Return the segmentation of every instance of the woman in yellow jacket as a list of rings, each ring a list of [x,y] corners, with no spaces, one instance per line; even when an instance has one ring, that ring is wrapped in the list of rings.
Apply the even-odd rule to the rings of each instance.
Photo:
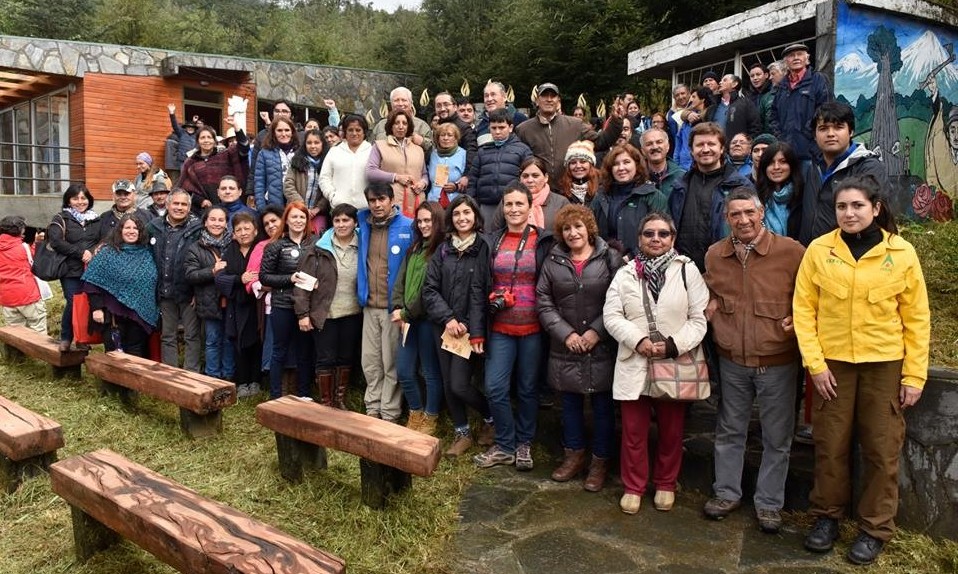
[[[817,392],[814,402],[815,483],[810,496],[810,513],[818,519],[803,543],[809,551],[829,552],[838,536],[838,518],[842,518],[851,498],[850,459],[853,436],[857,436],[861,447],[863,491],[858,506],[860,533],[845,556],[855,564],[870,564],[894,534],[898,500],[898,464],[906,430],[902,410],[918,402],[927,375],[930,320],[927,293],[919,261],[912,245],[897,235],[896,225],[874,177],[848,178],[835,191],[835,211],[840,228],[816,239],[809,246],[799,269],[793,304],[795,329],[803,359]]]

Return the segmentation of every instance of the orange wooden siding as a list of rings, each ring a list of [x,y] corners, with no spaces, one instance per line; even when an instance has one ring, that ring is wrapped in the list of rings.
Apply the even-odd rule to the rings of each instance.
[[[71,139],[72,145],[83,145],[86,183],[96,199],[110,199],[112,181],[122,178],[132,179],[137,175],[134,163],[137,154],[146,150],[154,159],[154,165],[163,168],[166,136],[172,131],[166,106],[170,103],[176,104],[178,121],[183,121],[183,87],[193,87],[223,92],[223,118],[227,113],[226,102],[231,95],[239,95],[249,99],[246,132],[250,132],[256,125],[256,86],[251,82],[238,85],[211,81],[207,86],[200,86],[198,81],[148,76],[130,76],[87,73],[83,79],[82,84],[71,97]],[[79,100],[80,118],[74,116],[73,98]],[[214,126],[220,134],[225,126]]]

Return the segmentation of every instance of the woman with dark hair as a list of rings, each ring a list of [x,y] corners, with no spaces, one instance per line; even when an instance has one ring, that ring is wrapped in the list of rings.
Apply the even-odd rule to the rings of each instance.
[[[197,213],[219,202],[217,192],[219,184],[223,176],[232,175],[239,181],[241,190],[245,186],[249,171],[247,157],[249,153],[249,142],[247,136],[241,127],[236,129],[236,141],[225,148],[218,147],[216,130],[209,126],[204,126],[196,132],[197,147],[183,164],[180,176],[175,186],[184,189],[192,195],[192,210]],[[234,120],[234,125],[239,126],[243,124]]]
[[[520,172],[518,180],[525,189],[531,192],[531,206],[528,212],[528,224],[548,230],[553,228],[556,215],[561,208],[569,204],[569,200],[564,196],[551,190],[550,185],[548,171],[544,162],[533,155],[520,163]],[[501,208],[496,211],[492,224],[492,231],[497,231],[506,227],[507,220]],[[500,202],[500,206],[504,205],[504,199]]]
[[[304,202],[309,209],[311,230],[314,234],[321,235],[328,226],[329,200],[324,196],[320,186],[320,175],[323,161],[327,150],[322,134],[319,130],[310,130],[305,133],[304,140],[304,145],[297,150],[290,161],[290,169],[286,172],[283,184],[283,190],[287,202],[298,201]]]
[[[284,193],[284,177],[289,169],[291,160],[299,147],[299,141],[294,123],[290,118],[283,116],[277,116],[270,125],[262,147],[256,155],[256,161],[253,167],[254,179],[254,194],[256,209],[261,212],[268,205],[278,205],[282,207],[286,205],[287,199]]]
[[[588,467],[589,471],[584,486],[586,491],[597,492],[604,487],[609,460],[613,456],[615,423],[614,405],[611,391],[615,349],[614,341],[608,336],[603,323],[603,307],[607,290],[617,269],[624,263],[621,254],[609,248],[599,235],[593,213],[583,205],[569,205],[559,210],[554,229],[555,245],[542,266],[536,289],[536,307],[540,322],[549,336],[548,380],[553,388],[561,393],[562,407],[561,415],[564,452],[563,462],[552,474],[552,480],[563,482],[573,479]],[[590,396],[594,432],[591,461],[587,460],[584,406],[586,396]]]
[[[649,212],[667,212],[668,201],[664,194],[648,181],[647,164],[640,150],[629,144],[614,146],[606,156],[602,165],[602,188],[590,205],[597,222],[600,236],[606,240],[622,246],[622,250],[628,257],[634,257],[638,248],[639,225]]]
[[[322,134],[327,150],[331,149],[342,141],[342,138],[339,127],[330,126],[322,127]]]
[[[32,251],[24,241],[25,221],[23,217],[8,215],[0,219],[0,308],[5,325],[21,325],[42,334],[47,335],[47,317],[46,304],[42,297],[40,285],[31,270],[32,262]],[[45,289],[49,298],[49,286]]]
[[[535,289],[539,270],[553,244],[551,232],[532,224],[533,194],[525,185],[517,184],[506,187],[502,201],[506,227],[494,236],[490,262],[492,282],[489,297],[492,324],[489,329],[488,352],[484,384],[495,426],[495,444],[485,452],[473,458],[479,468],[515,463],[517,469],[527,471],[533,468],[531,445],[536,429],[538,410],[538,388],[543,340],[535,306]],[[510,396],[510,383],[514,369],[516,374],[517,413],[513,414]]]
[[[654,409],[658,432],[658,441],[652,481],[656,490],[654,505],[657,510],[669,511],[674,503],[676,486],[682,460],[682,441],[687,403],[664,398],[653,398],[649,392],[648,371],[651,358],[674,358],[691,350],[700,344],[706,333],[705,308],[709,299],[709,291],[697,268],[690,259],[677,253],[673,246],[676,229],[670,217],[659,211],[645,216],[639,225],[639,244],[635,260],[619,269],[614,277],[607,293],[603,313],[605,327],[618,344],[613,380],[613,397],[621,406],[622,428],[621,453],[621,477],[625,491],[620,501],[620,509],[627,514],[638,513],[649,479],[649,429]],[[646,315],[646,304],[655,310],[653,319]],[[650,330],[650,321],[654,321],[656,332]]]
[[[341,124],[345,139],[330,149],[323,163],[320,174],[320,188],[332,207],[343,203],[351,205],[358,210],[368,207],[364,192],[367,186],[366,167],[373,146],[366,140],[369,130],[368,123],[362,115],[348,114]]]
[[[105,351],[119,350],[129,354],[146,358],[148,354],[148,337],[158,324],[159,312],[156,300],[157,269],[150,247],[145,225],[137,216],[129,214],[123,216],[112,233],[90,262],[82,277],[84,283],[83,290],[89,294],[92,323],[102,326]]]
[[[215,276],[215,284],[220,294],[225,300],[224,332],[233,349],[235,357],[234,381],[237,386],[237,397],[241,398],[258,394],[259,390],[258,383],[261,369],[262,351],[257,318],[256,298],[245,290],[245,284],[255,279],[255,274],[248,272],[247,268],[258,233],[256,218],[251,212],[240,212],[232,217],[232,240],[227,246],[222,256],[226,264],[225,268]]]
[[[479,204],[469,195],[460,195],[453,200],[447,209],[445,226],[447,237],[430,260],[421,296],[431,323],[444,385],[444,393],[454,430],[454,440],[444,455],[457,458],[465,453],[474,445],[466,407],[470,407],[479,413],[483,420],[478,439],[479,446],[490,446],[493,442],[493,426],[488,404],[483,394],[471,384],[472,369],[469,360],[441,348],[441,339],[444,333],[451,337],[460,337],[468,333],[473,352],[482,356],[485,338],[489,288],[489,265],[491,248],[482,235],[483,221]]]
[[[413,241],[400,267],[392,294],[391,307],[391,321],[400,325],[404,334],[397,356],[397,376],[409,409],[407,427],[431,435],[435,433],[442,399],[442,380],[431,326],[426,316],[422,295],[422,288],[429,263],[434,253],[445,237],[443,230],[444,212],[438,203],[426,202],[417,207],[413,228]],[[426,393],[425,402],[420,392],[417,364],[421,367]]]
[[[594,152],[594,143],[588,140],[583,140],[571,143],[565,155],[565,164],[566,168],[560,180],[557,191],[564,195],[570,203],[589,205],[593,200],[599,188],[600,173],[596,168],[596,156]]]
[[[411,138],[415,133],[412,115],[408,111],[395,109],[387,117],[385,124],[387,136],[385,140],[377,140],[372,147],[366,167],[366,176],[370,182],[391,184],[394,192],[394,204],[398,205],[403,215],[414,219],[417,207],[425,198],[425,192],[429,184],[423,147],[413,144]]]
[[[258,329],[262,339],[262,354],[261,361],[262,371],[267,374],[270,370],[272,351],[272,330],[269,318],[271,311],[269,289],[260,282],[259,277],[264,250],[278,229],[283,217],[283,209],[275,205],[270,205],[260,214],[258,224],[259,233],[254,246],[249,256],[246,271],[243,275],[243,281],[246,291],[257,299],[259,308],[257,315],[259,319]]]
[[[74,337],[72,321],[73,296],[80,291],[82,286],[81,279],[85,266],[92,260],[94,248],[99,241],[100,227],[99,215],[93,211],[94,198],[84,183],[71,183],[63,195],[61,213],[55,214],[47,232],[47,240],[54,250],[66,257],[66,273],[60,280],[65,303],[61,320],[59,351],[64,352],[69,351]]]
[[[233,240],[227,229],[227,212],[222,206],[215,206],[206,210],[202,219],[204,227],[198,240],[190,246],[185,261],[186,278],[193,288],[194,298],[194,306],[197,317],[202,321],[205,334],[205,374],[214,377],[230,381],[235,371],[234,353],[225,331],[224,314],[224,307],[221,303],[221,295],[216,286],[216,277],[226,269],[225,251]]]
[[[270,374],[270,398],[279,398],[282,393],[282,381],[283,367],[290,349],[295,354],[297,365],[298,394],[302,397],[310,397],[310,388],[313,382],[314,364],[312,338],[308,330],[299,325],[293,306],[293,289],[296,284],[306,285],[310,280],[297,271],[300,260],[312,240],[308,225],[308,208],[301,202],[294,202],[287,205],[278,228],[264,250],[259,278],[263,286],[270,287],[270,301],[271,311],[269,319],[272,329],[272,350]],[[315,287],[316,277],[312,281]]]
[[[779,142],[770,145],[763,151],[761,160],[758,165],[756,187],[759,198],[765,206],[764,225],[777,234],[790,237],[797,240],[801,226],[802,216],[802,195],[804,183],[801,171],[801,163],[791,146],[785,142]]]
[[[894,518],[898,510],[898,468],[905,435],[904,410],[914,405],[921,396],[928,372],[930,328],[929,302],[920,264],[913,246],[898,235],[895,221],[877,180],[871,176],[846,178],[836,189],[834,203],[839,228],[813,240],[806,251],[797,275],[793,306],[794,326],[803,360],[815,389],[812,424],[815,448],[814,487],[809,497],[811,515],[817,519],[804,541],[805,548],[815,552],[829,552],[839,535],[838,523],[852,498],[851,463],[853,437],[857,437],[861,452],[863,482],[857,508],[860,532],[845,556],[855,564],[872,564],[895,532]]]
[[[331,210],[331,226],[313,246],[307,249],[297,270],[320,280],[311,292],[296,286],[293,291],[294,308],[301,330],[311,331],[316,361],[316,383],[321,404],[345,410],[345,397],[352,370],[357,361],[361,345],[362,315],[357,293],[358,239],[356,231],[358,221],[357,208],[343,202]]]

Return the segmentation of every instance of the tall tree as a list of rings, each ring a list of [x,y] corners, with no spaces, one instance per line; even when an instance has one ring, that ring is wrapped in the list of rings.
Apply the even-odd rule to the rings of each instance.
[[[904,173],[902,157],[896,153],[900,145],[900,134],[896,110],[895,93],[892,75],[902,68],[901,50],[894,32],[881,24],[867,37],[867,52],[871,59],[876,62],[879,74],[877,94],[871,139],[872,148],[880,148],[889,176],[896,176]]]

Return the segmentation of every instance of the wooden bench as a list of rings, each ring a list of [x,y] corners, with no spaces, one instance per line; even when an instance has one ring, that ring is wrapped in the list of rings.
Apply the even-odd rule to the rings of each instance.
[[[209,573],[267,573],[276,574],[345,573],[344,562],[244,513],[205,497],[109,450],[104,449],[66,459],[51,465],[52,489],[71,506],[76,554],[81,562],[123,538],[130,540],[181,572],[192,574]]]
[[[64,446],[62,429],[59,423],[35,413],[0,395],[0,474],[0,483],[7,492],[14,492],[22,480],[37,475],[56,460],[56,450]]]
[[[221,409],[236,404],[236,391],[234,383],[173,367],[150,360],[114,351],[107,353],[89,355],[86,359],[87,371],[100,379],[102,388],[105,393],[118,395],[123,402],[130,405],[135,404],[138,392],[177,405],[180,409],[181,428],[189,435],[194,438],[214,435],[222,431]]]
[[[280,471],[284,478],[296,482],[302,479],[304,468],[326,468],[326,447],[360,456],[361,484],[361,497],[364,504],[374,508],[382,508],[390,495],[411,487],[411,474],[427,477],[434,472],[440,459],[440,442],[437,438],[388,422],[358,413],[331,408],[297,397],[287,396],[257,405],[255,417],[258,423],[275,432]]]
[[[53,339],[47,335],[34,331],[23,326],[5,326],[0,328],[0,340],[4,357],[7,361],[21,361],[26,356],[43,361],[51,365],[54,376],[59,378],[68,377],[79,379],[81,375],[80,367],[84,362],[87,351],[77,351],[59,352],[59,341]]]

